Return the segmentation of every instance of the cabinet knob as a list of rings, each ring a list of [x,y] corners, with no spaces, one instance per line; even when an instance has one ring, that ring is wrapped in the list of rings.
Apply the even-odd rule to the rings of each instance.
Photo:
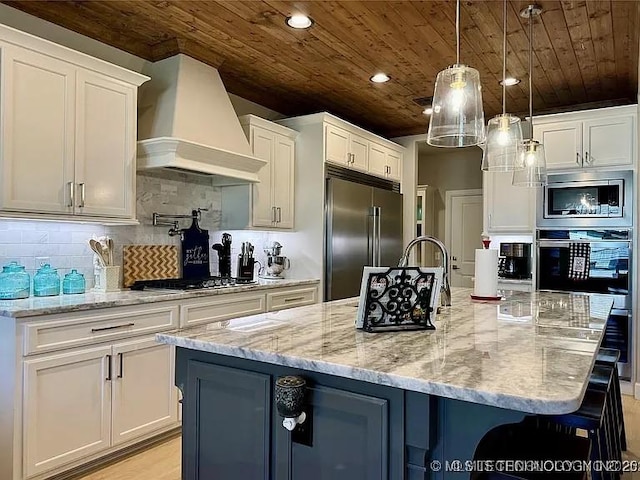
[[[303,423],[306,419],[306,415],[303,409],[306,387],[306,382],[301,376],[284,376],[277,379],[275,385],[275,398],[277,410],[280,416],[284,417],[283,425],[288,431],[293,431],[297,425]]]

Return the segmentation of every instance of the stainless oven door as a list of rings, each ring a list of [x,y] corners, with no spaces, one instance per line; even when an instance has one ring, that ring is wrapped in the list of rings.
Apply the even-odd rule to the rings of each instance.
[[[543,290],[596,293],[614,295],[614,308],[631,309],[631,278],[629,271],[631,252],[631,241],[604,240],[600,241],[576,240],[538,240],[537,271],[537,283],[538,289]],[[578,278],[572,274],[571,267],[572,258],[571,249],[571,243],[588,246],[589,258],[584,275]]]

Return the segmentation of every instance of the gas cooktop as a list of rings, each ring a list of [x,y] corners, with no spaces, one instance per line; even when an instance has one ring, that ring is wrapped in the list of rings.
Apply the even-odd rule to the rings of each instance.
[[[244,285],[256,283],[257,282],[229,277],[210,276],[212,277],[189,279],[180,278],[149,280],[137,280],[129,287],[133,290],[144,290],[145,288],[156,289],[183,290],[187,290],[209,288],[216,288],[227,287],[237,285]]]

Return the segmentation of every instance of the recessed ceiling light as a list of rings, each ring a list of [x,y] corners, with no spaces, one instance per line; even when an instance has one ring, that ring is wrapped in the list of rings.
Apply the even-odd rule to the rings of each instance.
[[[504,79],[504,81],[500,80],[502,81],[499,82],[501,86],[504,83],[505,86],[512,86],[518,84],[522,80],[511,77],[508,77]]]
[[[375,83],[384,83],[390,80],[390,77],[384,73],[377,73],[371,77],[370,80],[371,81]]]
[[[426,115],[431,115],[433,113],[433,109],[432,107],[428,107],[424,109],[422,113]]]
[[[302,14],[297,14],[287,17],[286,22],[290,27],[298,29],[305,29],[310,27],[313,23],[312,19]]]

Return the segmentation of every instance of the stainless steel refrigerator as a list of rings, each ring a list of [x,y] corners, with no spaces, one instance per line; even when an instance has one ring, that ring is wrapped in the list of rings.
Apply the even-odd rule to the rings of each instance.
[[[403,250],[402,229],[403,225],[402,212],[402,194],[389,190],[342,179],[328,177],[326,193],[325,284],[325,301],[359,296],[363,266],[396,266]]]

